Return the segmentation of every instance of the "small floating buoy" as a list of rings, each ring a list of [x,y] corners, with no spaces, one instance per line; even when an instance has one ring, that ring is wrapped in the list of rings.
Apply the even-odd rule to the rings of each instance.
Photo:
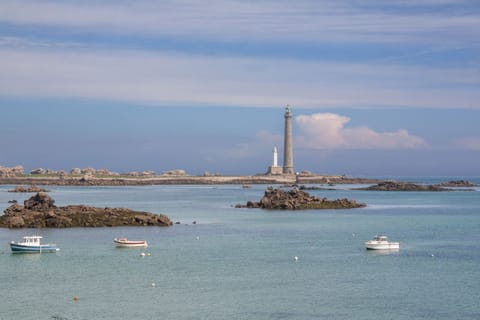
[[[78,297],[76,296],[74,296],[73,299],[73,301],[76,301],[74,302],[78,301]]]
[[[153,281],[151,284],[151,287],[155,287],[156,285]]]
[[[298,259],[298,256],[295,256],[294,259],[296,261],[298,261],[299,257]]]
[[[200,238],[201,237],[197,236],[196,239],[199,240]]]
[[[431,254],[432,259],[434,256],[435,258],[434,254]]]
[[[140,256],[144,257],[145,255],[145,253],[143,252],[139,254],[141,255]]]
[[[151,253],[148,253],[145,255],[150,256],[151,256]]]

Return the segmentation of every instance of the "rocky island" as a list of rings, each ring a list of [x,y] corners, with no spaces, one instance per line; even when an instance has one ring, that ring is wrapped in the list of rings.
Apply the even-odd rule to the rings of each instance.
[[[317,198],[304,191],[294,188],[289,191],[284,191],[280,189],[275,189],[272,187],[267,188],[263,197],[259,202],[248,201],[246,205],[238,204],[234,207],[239,208],[256,208],[278,210],[294,210],[317,209],[345,209],[366,207],[366,204],[362,203],[357,203],[356,201],[348,199],[343,199],[329,200],[325,198]]]
[[[163,214],[158,215],[156,214],[123,208],[100,208],[82,205],[70,205],[62,207],[58,207],[54,205],[54,199],[44,192],[40,192],[24,201],[24,205],[14,204],[4,210],[4,215],[0,217],[0,227],[9,228],[45,228],[98,227],[131,226],[171,226],[172,222],[169,217]]]
[[[426,185],[410,183],[406,182],[390,181],[384,181],[374,185],[363,188],[355,188],[354,190],[379,191],[431,191],[435,192],[442,191],[474,191],[471,189],[456,189],[446,188],[446,186],[456,186],[454,187],[463,186],[474,186],[473,184],[471,185],[464,182],[460,183],[455,182],[451,182],[442,184],[432,185]]]

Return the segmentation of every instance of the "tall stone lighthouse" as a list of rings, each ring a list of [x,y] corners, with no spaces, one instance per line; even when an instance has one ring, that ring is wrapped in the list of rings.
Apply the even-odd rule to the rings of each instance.
[[[285,118],[284,139],[284,151],[283,170],[283,174],[294,174],[293,159],[293,154],[292,131],[292,115],[291,110],[289,105],[287,105],[284,117]]]

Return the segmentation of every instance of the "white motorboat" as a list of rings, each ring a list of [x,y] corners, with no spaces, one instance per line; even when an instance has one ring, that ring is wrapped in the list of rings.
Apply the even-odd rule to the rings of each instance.
[[[365,245],[367,250],[398,250],[400,246],[400,242],[393,242],[388,240],[387,236],[383,235],[376,235],[373,239],[365,242]]]
[[[130,240],[126,238],[115,238],[114,241],[117,247],[147,247],[148,245],[146,240]]]

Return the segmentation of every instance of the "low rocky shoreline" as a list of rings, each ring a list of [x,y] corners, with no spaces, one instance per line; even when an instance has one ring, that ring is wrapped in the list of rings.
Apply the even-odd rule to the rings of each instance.
[[[458,180],[454,181],[450,181],[443,183],[438,184],[437,186],[444,187],[462,188],[471,187],[476,187],[477,185],[469,181],[463,180]]]
[[[164,176],[142,177],[100,177],[92,176],[88,177],[70,176],[39,176],[30,175],[26,176],[6,177],[0,177],[0,185],[47,185],[70,186],[113,186],[156,185],[195,185],[234,184],[243,185],[266,184],[283,184],[287,185],[312,184],[361,184],[376,183],[382,180],[363,178],[351,178],[343,176],[336,176],[314,175],[305,176],[299,175],[263,175],[229,176]]]
[[[342,209],[361,208],[367,205],[363,203],[358,203],[354,200],[346,199],[329,200],[325,198],[317,198],[304,191],[294,188],[289,191],[284,191],[280,189],[275,189],[269,186],[266,190],[262,199],[258,202],[248,201],[246,205],[238,204],[234,207],[239,208],[257,208],[275,210],[295,210],[318,209]]]
[[[24,205],[14,204],[4,210],[4,215],[0,216],[0,227],[7,228],[61,228],[84,227],[103,227],[126,226],[171,226],[172,222],[169,217],[163,214],[156,214],[123,208],[100,208],[82,205],[71,205],[63,207],[58,207],[54,205],[54,200],[44,192],[40,192],[24,201]]]
[[[218,173],[213,174],[207,171],[202,175],[188,175],[185,170],[177,169],[162,172],[161,174],[157,174],[153,171],[147,170],[140,172],[132,172],[120,174],[107,169],[83,168],[85,169],[74,168],[68,172],[61,170],[55,170],[38,168],[30,171],[30,173],[25,173],[23,166],[19,165],[12,167],[4,167],[0,165],[0,185],[48,185],[71,186],[116,186],[149,185],[186,185],[237,184],[246,186],[254,184],[307,184],[316,183],[320,184],[375,183],[379,181],[375,179],[359,178],[351,178],[344,175],[323,175],[317,174],[307,171],[303,171],[296,174],[287,174],[271,175],[267,174],[245,175],[222,175]]]

